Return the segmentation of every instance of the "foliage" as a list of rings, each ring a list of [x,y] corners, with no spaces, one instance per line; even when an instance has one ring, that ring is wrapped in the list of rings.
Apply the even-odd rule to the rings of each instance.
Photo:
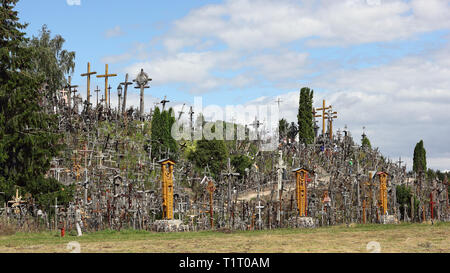
[[[363,135],[365,136],[363,137],[361,143],[363,148],[366,148],[371,149],[371,145],[370,140],[366,137],[368,136]]]
[[[74,58],[75,60],[75,52],[70,52],[62,48],[65,41],[60,35],[57,35],[53,38],[51,38],[51,34],[46,25],[43,25],[41,29],[38,37],[33,36],[31,40],[28,42],[28,46],[36,49],[36,53],[32,57],[32,62],[35,64],[33,68],[35,73],[45,76],[45,83],[48,84],[46,97],[50,100],[54,98],[55,92],[67,84],[65,76],[65,73],[70,73],[74,71],[75,65]]]
[[[291,123],[288,129],[287,135],[288,139],[291,139],[289,140],[294,141],[296,137],[299,132],[299,130],[294,122],[291,122]]]
[[[279,129],[279,139],[280,141],[286,138],[288,134],[289,123],[284,119],[280,119],[282,120],[279,120],[278,131]]]
[[[313,101],[313,91],[306,87],[305,87],[300,90],[299,106],[298,111],[298,125],[299,141],[306,144],[311,144],[314,140],[314,134],[313,111],[312,107]]]
[[[160,107],[156,107],[153,114],[152,118],[151,129],[151,150],[152,158],[161,159],[164,157],[169,157],[174,160],[177,160],[178,156],[178,148],[175,139],[172,137],[171,132],[172,125],[176,122],[173,112],[173,110],[171,107],[168,112],[165,110],[161,112],[159,108]],[[166,154],[169,150],[170,155]]]
[[[14,195],[16,186],[21,188],[21,193],[30,193],[34,196],[41,194],[55,194],[61,186],[58,182],[44,177],[50,167],[50,160],[57,155],[61,148],[59,141],[60,137],[57,133],[57,121],[55,115],[46,114],[41,107],[45,94],[40,90],[46,80],[39,71],[38,65],[35,61],[35,56],[39,55],[42,48],[31,47],[22,30],[27,26],[18,22],[17,11],[13,10],[18,0],[5,0],[0,3],[0,19],[1,23],[0,34],[0,191],[5,192],[5,196],[8,200]]]
[[[245,170],[246,168],[250,169],[253,163],[253,161],[248,156],[239,154],[241,155],[232,155],[231,158],[231,163],[235,170],[242,176],[243,176],[246,174]]]
[[[211,140],[202,139],[202,140],[197,141],[195,151],[189,154],[188,159],[195,164],[196,167],[202,169],[208,165],[212,175],[214,178],[218,178],[221,172],[225,169],[227,161],[228,156],[228,152],[225,144],[223,140],[219,140],[215,139]]]
[[[423,140],[420,140],[416,145],[414,150],[413,163],[413,171],[417,173],[424,172],[427,170],[426,155],[426,151],[424,147]]]

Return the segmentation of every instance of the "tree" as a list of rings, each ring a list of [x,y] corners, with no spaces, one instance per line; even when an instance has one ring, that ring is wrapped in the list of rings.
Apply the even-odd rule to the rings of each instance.
[[[213,177],[218,178],[220,174],[225,168],[227,163],[228,153],[226,146],[223,140],[219,140],[215,139],[209,140],[204,139],[197,141],[195,151],[189,154],[188,159],[195,164],[196,168],[203,169],[208,165]]]
[[[362,147],[365,148],[371,149],[371,145],[370,141],[367,137],[367,136],[364,135],[361,142],[362,142]]]
[[[300,90],[299,106],[298,111],[298,125],[299,141],[303,143],[308,144],[313,143],[314,139],[314,134],[313,111],[312,107],[313,99],[313,91],[306,87],[305,87]]]
[[[0,4],[0,62],[0,191],[5,192],[5,198],[9,200],[14,195],[16,186],[23,193],[29,193],[33,196],[38,196],[38,203],[49,205],[42,201],[45,196],[55,196],[67,201],[67,195],[68,191],[64,192],[62,184],[53,179],[49,179],[44,176],[49,169],[51,159],[57,155],[62,146],[58,144],[60,136],[57,132],[57,121],[56,116],[45,113],[40,106],[45,94],[41,91],[46,78],[38,70],[38,64],[34,61],[36,56],[40,54],[41,48],[31,47],[22,30],[28,25],[19,23],[18,12],[13,10],[18,0],[2,0]]]
[[[177,159],[178,151],[177,143],[171,134],[171,130],[172,126],[175,122],[175,118],[173,115],[173,109],[171,108],[167,111],[160,112],[159,107],[156,107],[153,114],[152,118],[151,127],[151,136],[152,158],[162,159],[162,157],[169,157],[175,160]],[[167,151],[170,151],[170,155],[167,155]]]
[[[424,147],[423,140],[420,140],[416,145],[414,150],[413,163],[413,171],[417,173],[425,172],[427,170],[426,155],[426,151]]]
[[[281,141],[287,137],[289,124],[285,119],[281,119],[280,121],[279,119],[279,128],[278,126],[279,134],[279,140]]]
[[[36,49],[37,54],[33,55],[34,71],[35,72],[44,76],[46,80],[44,80],[47,85],[46,94],[47,100],[56,103],[56,98],[55,93],[67,84],[65,74],[73,72],[75,67],[75,52],[66,50],[62,48],[65,41],[63,37],[57,34],[54,38],[51,38],[51,34],[46,25],[43,25],[38,37],[33,36],[31,40],[28,42],[28,46]]]
[[[237,172],[242,176],[243,176],[246,174],[245,169],[250,169],[253,163],[253,162],[250,157],[249,157],[246,155],[239,154],[237,155],[232,155],[230,160],[232,165],[236,171]]]
[[[293,122],[292,121],[288,129],[287,135],[288,139],[289,139],[293,142],[294,141],[296,137],[299,132],[297,127],[295,123]]]

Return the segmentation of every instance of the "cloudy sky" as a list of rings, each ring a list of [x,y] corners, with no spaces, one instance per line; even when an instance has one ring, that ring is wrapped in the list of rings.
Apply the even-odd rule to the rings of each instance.
[[[62,35],[66,40],[65,48],[76,52],[77,65],[72,81],[79,85],[81,94],[85,94],[86,80],[79,75],[85,72],[88,60],[94,70],[103,74],[107,62],[111,72],[119,75],[110,81],[114,91],[128,72],[133,79],[142,67],[153,80],[145,96],[147,113],[154,103],[166,95],[171,105],[193,104],[195,95],[203,98],[203,106],[216,105],[223,107],[227,105],[272,104],[280,97],[281,116],[292,122],[296,119],[299,91],[304,85],[315,90],[314,105],[319,108],[324,98],[338,113],[334,128],[342,128],[346,125],[358,141],[364,127],[373,146],[379,147],[383,154],[395,160],[401,157],[411,169],[414,145],[423,138],[427,151],[428,167],[450,171],[450,0],[276,0],[175,1],[113,0],[20,0],[17,7],[21,20],[30,23],[27,32],[31,35],[36,35],[42,24],[47,24],[52,33]],[[132,89],[128,102],[137,106],[139,102],[137,89]],[[104,89],[104,81],[94,79],[92,85]],[[113,93],[112,105],[116,105],[117,96]]]

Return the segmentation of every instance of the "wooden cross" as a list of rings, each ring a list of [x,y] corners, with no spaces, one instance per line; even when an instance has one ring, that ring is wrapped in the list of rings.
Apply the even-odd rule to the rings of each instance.
[[[99,103],[98,98],[98,92],[102,91],[98,88],[98,85],[96,90],[94,90],[96,93],[96,106],[98,106],[98,101]]]
[[[165,98],[167,97],[165,95],[164,98],[160,103],[163,105],[162,111],[164,111],[165,107],[165,104],[169,102],[171,102]]]
[[[328,119],[329,123],[329,137],[332,141],[333,135],[333,121],[336,117],[337,119],[337,112],[333,112],[331,107],[330,105],[330,109],[326,113],[326,118]]]
[[[100,78],[105,78],[105,102],[108,101],[108,78],[111,77],[115,77],[118,75],[116,74],[108,74],[108,64],[105,64],[105,74],[103,75],[98,75],[95,77]],[[106,105],[105,106],[106,108]]]
[[[214,225],[213,220],[213,194],[216,189],[212,180],[209,180],[207,187],[208,193],[209,191],[210,207],[210,212],[209,210],[210,216],[210,221],[211,229],[212,229]]]
[[[72,88],[76,88],[79,86],[77,85],[72,85],[71,82],[71,76],[69,76],[68,79],[68,85],[65,86],[65,89],[66,87],[69,91],[68,92],[69,97],[68,95],[68,99],[69,109],[71,106],[71,98]]]
[[[135,80],[132,80],[137,83],[136,89],[140,89],[140,115],[141,119],[143,117],[144,109],[144,89],[149,88],[151,87],[147,86],[147,83],[153,79],[149,78],[147,74],[141,69],[140,73],[138,75]]]
[[[64,89],[59,91],[61,94],[62,92],[62,97],[65,101],[65,104],[68,104],[68,98],[66,94],[67,93],[69,93]]]
[[[128,85],[132,85],[133,83],[128,81],[128,72],[125,77],[125,81],[121,83],[120,84],[124,86],[124,96],[122,110],[122,115],[123,115],[126,109],[126,105],[127,91]]]
[[[326,104],[324,99],[323,102],[323,107],[321,108],[317,108],[316,110],[322,111],[322,115],[318,115],[314,117],[322,117],[323,125],[322,132],[323,130],[323,136],[325,136],[325,126],[326,112],[324,112],[332,107],[330,106],[326,107]]]
[[[90,76],[98,73],[96,72],[91,72],[90,69],[90,64],[88,61],[87,68],[87,73],[81,74],[82,77],[87,77],[87,96],[88,106],[90,103],[90,96],[91,98],[90,91]]]

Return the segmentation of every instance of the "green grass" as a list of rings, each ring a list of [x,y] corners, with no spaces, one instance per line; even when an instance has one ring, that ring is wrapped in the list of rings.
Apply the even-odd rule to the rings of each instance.
[[[182,232],[164,233],[160,233],[137,230],[124,230],[118,231],[110,230],[106,230],[95,232],[86,232],[80,237],[73,236],[74,232],[66,232],[66,237],[60,237],[59,231],[35,233],[17,233],[13,235],[0,237],[0,247],[11,247],[35,245],[40,245],[63,244],[75,240],[79,242],[113,242],[143,240],[162,240],[167,241],[183,239],[191,240],[194,239],[206,239],[209,237],[220,238],[224,238],[232,236],[257,237],[267,235],[287,235],[304,234],[327,233],[333,234],[340,233],[350,233],[397,230],[406,230],[410,231],[431,228],[442,228],[445,230],[450,227],[450,223],[439,222],[433,225],[404,223],[388,225],[375,224],[355,225],[350,227],[342,226],[323,227],[312,229],[297,229],[289,228],[266,230],[244,231],[236,231],[229,234],[217,231]]]

